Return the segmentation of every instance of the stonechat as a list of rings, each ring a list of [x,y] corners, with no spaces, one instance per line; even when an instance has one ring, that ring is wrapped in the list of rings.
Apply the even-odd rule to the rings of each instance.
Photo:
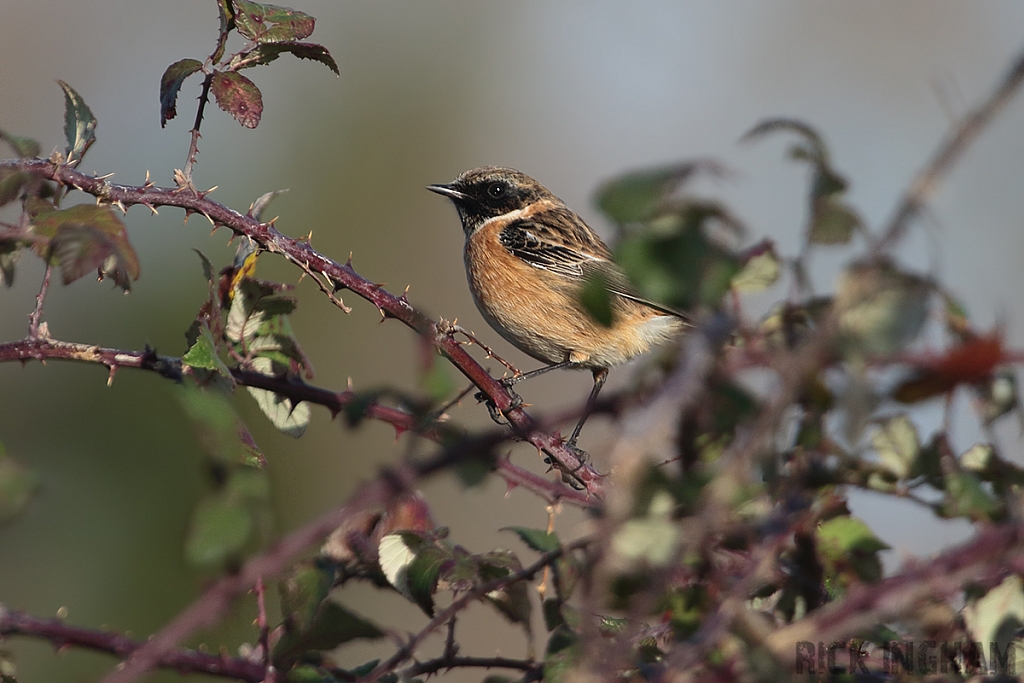
[[[507,386],[557,368],[583,368],[592,370],[594,383],[586,408],[567,443],[574,445],[607,377],[609,367],[628,361],[680,333],[689,324],[685,315],[639,296],[601,238],[574,212],[538,182],[513,168],[485,167],[467,171],[448,184],[429,185],[427,189],[450,198],[457,210],[465,233],[464,259],[468,280],[475,303],[487,322],[503,337],[528,355],[550,365],[504,380]],[[581,290],[591,278],[600,278],[607,288],[611,306],[611,325],[604,325],[587,312],[581,301]]]

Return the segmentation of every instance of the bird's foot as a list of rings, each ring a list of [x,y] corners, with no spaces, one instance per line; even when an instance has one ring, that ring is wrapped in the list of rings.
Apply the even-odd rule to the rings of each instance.
[[[504,416],[503,411],[499,410],[494,401],[485,393],[482,391],[475,394],[475,399],[479,402],[485,403],[492,420],[498,424],[508,424],[508,420]],[[523,399],[516,392],[511,389],[512,384],[507,382],[507,380],[499,380],[502,385],[507,389],[511,396],[511,402],[508,410],[512,410],[523,406]]]
[[[576,490],[582,490],[586,489],[586,485],[576,474],[576,472],[586,466],[590,457],[588,453],[576,446],[574,442],[567,441],[562,444],[572,452],[578,462],[575,467],[569,468],[556,459],[550,452],[545,451],[544,462],[552,469],[558,469],[562,482]]]

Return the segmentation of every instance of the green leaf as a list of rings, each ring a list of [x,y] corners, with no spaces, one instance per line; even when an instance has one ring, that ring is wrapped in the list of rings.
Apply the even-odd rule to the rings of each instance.
[[[342,413],[348,427],[353,428],[357,427],[366,419],[368,410],[385,392],[381,390],[369,390],[355,393],[349,402],[344,408]]]
[[[211,63],[217,63],[222,59],[225,49],[229,33],[235,26],[234,10],[232,6],[232,0],[217,0],[219,21],[219,29],[217,46],[210,58]]]
[[[984,422],[989,425],[1001,417],[1019,408],[1019,393],[1016,373],[1012,370],[1003,370],[994,374],[991,380],[976,388]]]
[[[281,189],[264,193],[251,204],[248,211],[248,215],[257,220],[262,220],[262,213],[272,200],[289,191],[286,189]],[[254,252],[254,247],[250,241],[245,241],[239,244],[239,252],[236,257],[240,256],[243,263],[248,256]]]
[[[827,148],[823,140],[814,128],[805,123],[795,119],[776,118],[766,120],[761,122],[742,137],[744,141],[750,140],[779,132],[797,133],[807,145],[793,148],[791,155],[794,159],[811,161],[815,163],[827,162],[829,156]]]
[[[839,315],[839,326],[847,350],[870,354],[889,354],[897,352],[917,337],[927,320],[933,285],[926,279],[902,272],[888,261],[870,263],[862,262],[849,267],[841,276],[834,302]]]
[[[639,222],[650,219],[656,215],[673,192],[678,188],[681,183],[698,171],[708,171],[716,175],[722,175],[721,168],[710,162],[691,162],[661,168],[645,170],[624,174],[604,184],[598,191],[597,200],[598,207],[613,220],[621,225]]]
[[[668,492],[661,490],[653,494],[644,516],[628,520],[615,533],[612,539],[612,550],[625,561],[658,567],[667,565],[675,556],[681,542],[680,530],[672,519],[672,512],[676,503]]]
[[[127,292],[130,288],[130,281],[139,279],[140,271],[138,258],[129,240],[124,224],[109,206],[87,205],[78,205],[67,209],[50,211],[38,214],[32,220],[32,227],[35,234],[49,239],[46,256],[59,265],[64,284],[69,284],[92,270],[97,270],[101,279],[106,276],[112,277],[117,285]]]
[[[211,89],[218,105],[222,110],[229,113],[243,126],[251,129],[258,126],[262,113],[263,105],[261,92],[252,81],[238,73],[215,71],[213,75]]]
[[[734,290],[742,292],[755,292],[763,290],[771,286],[778,280],[781,270],[779,258],[770,242],[766,242],[752,250],[739,271],[732,278],[731,285]]]
[[[262,467],[265,463],[265,458],[242,421],[235,412],[227,396],[215,389],[202,390],[183,384],[176,395],[181,406],[192,423],[205,452],[218,462],[229,465],[240,465]]]
[[[818,541],[822,546],[823,551],[828,557],[836,558],[855,552],[873,553],[881,550],[890,549],[889,545],[880,540],[862,520],[851,516],[839,516],[821,523],[817,530]]]
[[[281,609],[283,616],[290,628],[303,632],[310,628],[323,603],[327,598],[334,584],[336,572],[328,563],[316,560],[309,560],[297,564],[280,583]]]
[[[131,280],[137,280],[139,271],[137,258],[133,249],[122,250],[123,244],[103,231],[87,224],[67,224],[60,228],[51,241],[51,259],[57,263],[61,271],[63,284],[67,285],[96,269],[99,280],[110,277],[114,280],[115,284],[126,292],[130,290]]]
[[[204,276],[208,283],[213,283],[214,279],[214,273],[212,264],[209,259],[204,253],[197,249],[193,249],[201,260],[203,272]]]
[[[337,679],[332,675],[319,667],[309,664],[298,664],[293,666],[285,672],[285,680],[289,683],[337,683]]]
[[[1021,662],[1022,644],[1018,642],[1020,629],[1024,626],[1024,586],[1020,576],[1014,574],[1007,577],[997,586],[981,597],[971,601],[962,609],[967,628],[974,642],[997,645],[1003,653],[1011,646],[1014,650],[1008,653],[1009,662]]]
[[[965,305],[947,292],[940,292],[943,306],[943,311],[948,332],[954,335],[970,328],[968,312]]]
[[[896,480],[906,479],[916,474],[919,469],[917,463],[921,448],[916,428],[906,415],[899,415],[883,422],[872,436],[872,443],[879,457],[881,467],[892,474]]]
[[[37,475],[23,466],[6,454],[2,445],[0,445],[0,525],[7,523],[16,517],[26,506],[39,487],[40,481]]]
[[[220,494],[215,494],[200,502],[194,511],[190,528],[186,541],[185,554],[189,562],[198,565],[210,565],[221,562],[238,553],[249,539],[253,531],[253,521],[251,513],[241,502]]]
[[[407,579],[407,569],[416,557],[416,551],[421,548],[423,544],[415,544],[415,550],[407,544],[408,535],[400,533],[391,533],[382,537],[378,545],[378,557],[382,572],[387,580],[398,592],[411,600],[412,599]]]
[[[453,393],[456,387],[455,383],[447,363],[436,362],[436,358],[431,358],[430,367],[424,372],[420,374],[419,381],[420,386],[427,394],[432,404],[438,404]]]
[[[575,679],[573,675],[577,670],[584,657],[584,648],[577,635],[563,625],[554,630],[549,638],[546,653],[543,662],[543,682],[548,683],[566,683]]]
[[[676,638],[683,640],[689,637],[699,628],[710,603],[710,598],[706,589],[700,585],[684,588],[676,588],[665,596],[665,603],[660,610],[672,626]]]
[[[608,281],[602,272],[594,271],[587,277],[580,291],[579,298],[585,312],[595,321],[604,327],[609,328],[614,324],[614,313],[611,303],[611,296],[608,289]]]
[[[295,310],[296,304],[294,298],[276,295],[272,286],[252,279],[243,279],[235,289],[224,332],[229,340],[236,343],[251,342],[259,336],[266,336],[273,331],[273,318],[289,314]]]
[[[944,487],[946,495],[941,507],[941,515],[948,517],[964,517],[974,521],[989,521],[1002,515],[1002,506],[999,500],[987,491],[979,478],[972,473],[965,471],[954,471],[946,474],[944,478]]]
[[[542,603],[542,612],[544,619],[546,629],[550,632],[559,627],[566,624],[566,620],[563,614],[564,601],[557,598],[545,598]]]
[[[313,32],[316,20],[311,16],[299,11],[268,4],[261,4],[244,0],[232,0],[235,10],[235,19],[237,30],[243,37],[261,43],[275,43],[301,40]]]
[[[740,269],[739,259],[720,244],[720,240],[708,238],[709,227],[740,229],[739,225],[718,203],[690,201],[678,206],[658,220],[664,223],[646,232],[635,232],[624,236],[617,245],[617,261],[627,273],[628,278],[645,297],[679,310],[691,310],[699,306],[719,307],[722,299],[729,290],[733,278]]]
[[[808,241],[815,244],[828,245],[846,244],[851,240],[855,231],[862,227],[862,221],[858,213],[836,196],[826,196],[815,200],[808,235]]]
[[[995,451],[991,444],[987,444],[979,443],[970,448],[960,456],[960,464],[966,470],[976,473],[980,475],[989,471],[991,465],[996,457]]]
[[[82,159],[85,153],[95,141],[95,129],[98,122],[79,94],[65,82],[57,80],[65,94],[65,134],[67,142],[66,155],[68,164],[73,166],[78,164]]]
[[[380,662],[380,659],[375,659],[348,670],[348,672],[351,676],[350,680],[358,679],[365,676],[375,669]]]
[[[2,140],[12,147],[16,155],[20,158],[31,158],[38,157],[41,150],[41,145],[36,141],[28,138],[12,135],[0,129],[0,140]]]
[[[182,363],[190,367],[211,370],[226,378],[231,378],[231,372],[227,365],[220,358],[216,342],[206,321],[200,323],[199,334],[194,344],[182,358]]]
[[[802,142],[791,149],[790,155],[793,159],[809,163],[814,171],[810,191],[810,213],[807,231],[807,241],[812,244],[832,245],[849,243],[854,231],[862,227],[862,220],[856,211],[841,199],[848,187],[848,182],[830,165],[828,149],[820,135],[810,126],[800,121],[789,119],[773,119],[761,123],[746,135],[745,140],[781,131],[795,133],[802,138]]]
[[[161,127],[165,126],[166,122],[172,119],[177,115],[176,104],[178,93],[185,79],[201,70],[203,62],[193,59],[182,59],[168,66],[161,78],[159,95],[160,103]]]
[[[228,66],[237,69],[249,68],[259,65],[265,65],[275,60],[283,53],[289,53],[301,59],[312,60],[324,64],[335,73],[341,75],[338,66],[328,50],[319,44],[290,42],[283,42],[279,43],[264,43],[257,45],[254,49],[238,54]]]
[[[21,250],[16,242],[0,242],[0,279],[2,279],[5,286],[9,287],[13,286],[14,266],[21,254]]]
[[[241,467],[233,468],[224,487],[226,494],[236,499],[252,502],[267,502],[270,498],[270,484],[267,471],[258,465],[251,465],[246,463]]]
[[[529,598],[528,581],[521,580],[512,583],[508,583],[487,595],[488,601],[511,622],[522,625],[529,635],[531,624],[532,604]],[[523,566],[511,551],[496,550],[473,556],[480,564],[480,580],[485,583],[497,579],[507,577],[521,570]]]
[[[455,466],[455,471],[464,487],[473,487],[481,484],[494,469],[497,461],[498,453],[493,446],[485,447],[481,446],[467,457],[460,460]]]
[[[434,603],[433,596],[436,591],[443,564],[451,559],[453,554],[435,545],[429,545],[420,550],[406,568],[406,580],[409,591],[409,597],[429,616],[434,617]]]
[[[553,552],[560,547],[560,542],[556,534],[547,532],[542,530],[529,528],[521,526],[510,526],[500,529],[503,531],[510,531],[516,534],[527,546],[533,550],[543,553]]]
[[[863,581],[875,582],[881,579],[882,573],[881,564],[877,552],[891,548],[878,538],[862,520],[851,516],[839,516],[822,523],[818,527],[816,535],[818,550],[827,574],[838,578],[840,582],[835,588],[844,587],[853,581],[853,576]]]
[[[306,630],[288,630],[274,646],[272,659],[279,668],[286,669],[309,652],[332,650],[342,644],[358,639],[378,639],[386,634],[376,625],[335,602],[328,600],[322,604],[313,621]]]
[[[286,434],[295,438],[302,436],[311,421],[311,410],[309,404],[305,402],[293,403],[292,399],[268,390],[252,387],[246,387],[261,410],[276,428]],[[252,364],[255,371],[270,376],[276,376],[271,372],[273,363],[269,358],[258,357],[253,360]]]
[[[18,199],[21,195],[24,187],[37,178],[33,174],[13,169],[0,169],[0,207]]]

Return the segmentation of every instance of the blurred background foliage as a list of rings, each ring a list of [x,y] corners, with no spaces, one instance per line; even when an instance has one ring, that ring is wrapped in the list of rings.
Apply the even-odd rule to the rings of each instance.
[[[592,202],[597,186],[625,170],[711,157],[731,170],[720,180],[701,175],[694,188],[726,205],[756,239],[770,235],[782,254],[795,254],[806,226],[807,166],[784,161],[785,144],[776,139],[741,145],[739,137],[766,116],[795,116],[818,127],[851,187],[844,198],[875,228],[957,115],[984,94],[1019,48],[1024,7],[1002,3],[867,2],[825,5],[811,1],[598,3],[348,2],[310,0],[293,5],[317,17],[316,39],[333,53],[342,75],[286,57],[251,75],[264,93],[264,117],[255,132],[210,109],[194,178],[199,189],[218,185],[214,198],[241,211],[265,191],[289,188],[267,211],[287,235],[313,234],[314,247],[342,261],[351,251],[358,271],[397,292],[410,285],[410,300],[432,315],[456,319],[525,369],[534,365],[489,332],[467,294],[460,254],[462,235],[451,207],[422,189],[473,166],[511,165],[539,179],[610,239],[612,229]],[[154,375],[121,371],[108,389],[103,368],[56,363],[0,366],[0,439],[9,454],[40,476],[41,491],[22,518],[0,529],[0,603],[44,616],[65,609],[71,622],[146,636],[176,613],[209,578],[184,562],[184,536],[192,510],[208,490],[206,455],[170,383]],[[61,79],[73,85],[99,118],[98,139],[82,169],[136,185],[149,173],[161,185],[184,163],[198,82],[187,82],[179,99],[180,116],[160,130],[157,93],[160,74],[171,61],[208,54],[217,32],[214,2],[9,0],[0,9],[0,128],[42,141],[44,153],[63,145]],[[932,203],[932,215],[897,252],[911,268],[936,275],[962,298],[980,330],[1002,322],[1011,349],[1024,342],[1020,229],[1024,108],[1016,103],[976,144]],[[207,292],[196,247],[220,267],[232,259],[223,230],[210,239],[207,221],[165,209],[156,218],[137,207],[125,219],[143,271],[129,296],[86,279],[51,291],[45,313],[52,335],[61,339],[181,355],[186,349],[184,334]],[[346,498],[359,481],[419,445],[382,424],[366,423],[352,432],[319,408],[301,441],[279,434],[241,391],[234,400],[268,459],[275,530],[282,533]],[[350,316],[340,314],[306,282],[291,322],[322,387],[417,387],[419,356],[413,334],[356,299]],[[490,537],[493,529],[511,524],[543,527],[542,509],[528,492],[505,493],[499,481],[463,492],[449,477],[424,487],[435,518],[474,552],[517,542]],[[893,549],[883,554],[891,567],[906,553],[927,553],[965,535],[967,523],[939,524],[911,505],[860,493],[851,506]],[[109,658],[78,651],[55,657],[45,642],[8,642],[23,680],[84,681],[110,665]],[[23,337],[43,266],[24,260],[12,288],[0,291],[0,339]],[[554,373],[530,386],[527,401],[544,408],[577,404],[591,383],[587,374]],[[357,587],[346,604],[420,625],[425,617],[398,596]],[[488,631],[465,628],[464,647],[490,646],[503,628],[519,657],[521,635],[480,608],[472,611]],[[820,290],[831,289],[841,255],[821,249],[809,277]],[[980,438],[968,410],[952,424],[958,452]],[[254,611],[242,604],[226,630],[249,640]],[[297,273],[264,257],[258,275],[294,283]],[[601,468],[604,427],[596,419],[584,437]],[[470,400],[453,417],[472,426],[490,423]],[[570,510],[557,521],[563,538],[571,538],[578,515]],[[542,469],[531,448],[517,446],[517,462]],[[352,662],[369,659],[373,646],[353,645]],[[938,421],[937,405],[917,410],[920,419]],[[617,370],[611,381],[627,382],[629,370]]]

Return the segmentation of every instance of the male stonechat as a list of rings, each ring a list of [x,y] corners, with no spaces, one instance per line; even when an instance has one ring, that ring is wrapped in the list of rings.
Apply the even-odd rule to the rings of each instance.
[[[504,380],[507,386],[556,368],[583,368],[592,370],[594,383],[586,408],[567,443],[574,445],[607,377],[609,367],[628,361],[680,333],[688,324],[685,315],[639,296],[601,238],[574,212],[538,182],[513,168],[485,167],[467,171],[448,184],[429,185],[427,189],[450,198],[456,207],[466,236],[464,258],[468,280],[475,303],[487,322],[503,337],[528,355],[549,366]],[[606,285],[612,310],[611,325],[604,325],[587,312],[581,301],[582,287],[595,276]]]

